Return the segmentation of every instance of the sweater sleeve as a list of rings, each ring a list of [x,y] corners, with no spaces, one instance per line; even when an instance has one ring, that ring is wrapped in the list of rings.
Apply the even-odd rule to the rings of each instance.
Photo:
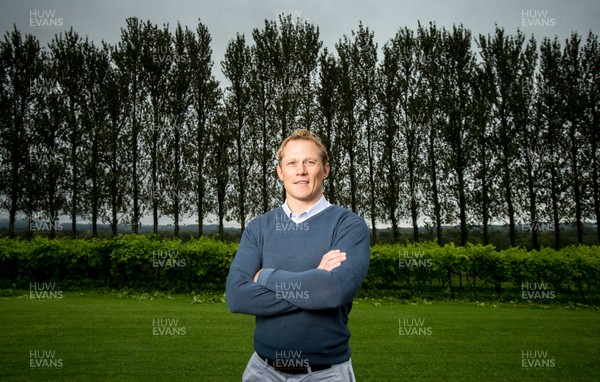
[[[242,313],[260,316],[274,316],[298,310],[296,306],[283,299],[276,297],[276,293],[254,282],[254,275],[261,269],[262,263],[257,239],[253,230],[257,224],[249,224],[244,232],[234,259],[230,268],[226,283],[226,299],[229,310],[233,313]]]
[[[339,249],[347,254],[346,260],[338,267],[330,271],[316,269],[299,272],[293,272],[277,269],[263,269],[258,280],[259,284],[278,294],[280,298],[288,301],[299,308],[307,310],[315,310],[337,308],[351,303],[359,289],[367,273],[370,261],[370,240],[368,228],[364,220],[354,214],[349,214],[341,219],[333,241],[332,249]],[[283,284],[294,285],[299,294],[294,293],[290,294],[278,290]]]

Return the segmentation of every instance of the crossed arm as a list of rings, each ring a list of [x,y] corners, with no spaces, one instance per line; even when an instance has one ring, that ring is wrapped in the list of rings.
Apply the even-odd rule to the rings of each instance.
[[[342,262],[346,260],[346,253],[336,249],[328,252],[324,255],[319,265],[316,269],[320,269],[328,271],[331,271],[336,268],[340,266]],[[254,275],[253,281],[257,283],[260,273],[263,270],[261,269]]]
[[[271,316],[285,314],[299,309],[312,310],[335,308],[350,303],[360,287],[368,269],[370,252],[368,228],[362,219],[357,218],[342,228],[333,244],[334,249],[324,254],[317,268],[300,272],[294,272],[277,269],[262,269],[261,259],[256,238],[249,228],[245,232],[231,267],[227,281],[227,302],[230,310],[235,313],[243,313],[261,316]],[[303,291],[307,292],[310,298],[295,300],[297,299],[276,298],[277,286],[285,282],[295,283],[302,286]]]

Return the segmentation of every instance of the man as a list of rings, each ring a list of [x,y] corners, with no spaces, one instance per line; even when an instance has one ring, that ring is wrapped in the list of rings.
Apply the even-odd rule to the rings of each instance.
[[[284,140],[277,154],[278,160],[277,173],[284,185],[287,197],[283,205],[251,221],[244,232],[228,275],[226,289],[228,307],[232,312],[255,315],[254,352],[247,365],[243,375],[243,381],[355,381],[350,357],[348,319],[354,297],[361,285],[368,269],[370,253],[369,232],[364,220],[348,210],[328,203],[323,194],[323,182],[330,172],[327,151],[319,139],[309,131],[300,128]]]

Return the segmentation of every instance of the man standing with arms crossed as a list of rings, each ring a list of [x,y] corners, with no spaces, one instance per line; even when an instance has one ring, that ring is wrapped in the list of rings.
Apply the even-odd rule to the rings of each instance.
[[[331,170],[326,149],[315,135],[301,128],[284,139],[277,154],[278,159],[277,172],[284,185],[287,197],[283,205],[251,221],[244,232],[227,278],[226,291],[228,307],[232,312],[255,315],[254,352],[247,365],[242,378],[243,382],[296,381],[355,381],[350,357],[348,319],[354,297],[359,289],[368,270],[370,253],[369,231],[363,219],[346,209],[330,204],[323,195],[323,182]]]

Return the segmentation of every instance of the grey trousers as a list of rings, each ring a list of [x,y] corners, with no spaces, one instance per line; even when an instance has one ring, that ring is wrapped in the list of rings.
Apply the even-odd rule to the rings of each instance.
[[[352,366],[351,360],[338,364],[332,366],[331,368],[306,374],[288,374],[279,372],[262,360],[255,352],[250,359],[243,374],[242,382],[317,382],[321,381],[336,382],[356,382]]]

